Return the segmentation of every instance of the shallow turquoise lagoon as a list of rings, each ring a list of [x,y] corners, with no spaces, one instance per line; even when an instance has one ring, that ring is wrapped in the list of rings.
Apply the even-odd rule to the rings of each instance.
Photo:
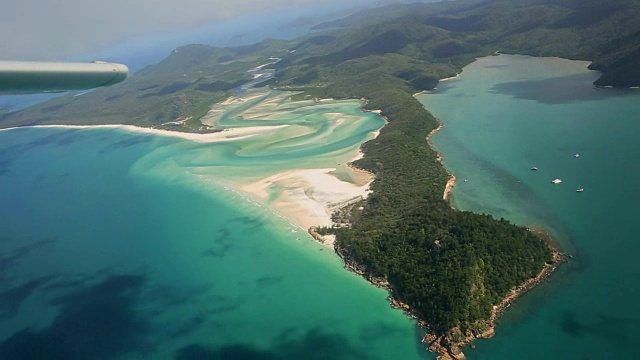
[[[251,142],[198,143],[176,138],[107,129],[27,128],[0,132],[0,348],[0,359],[345,359],[432,358],[418,342],[423,332],[404,313],[390,308],[385,291],[344,270],[340,259],[328,249],[314,242],[307,233],[255,201],[220,184],[215,175],[229,170],[236,176],[251,172],[239,167],[252,166],[262,158],[275,163],[274,168],[263,171],[296,168],[306,160],[329,164],[367,139],[382,123],[372,126],[370,120],[335,132],[334,141],[326,141],[321,117],[306,118],[319,133],[317,142],[311,135],[285,145],[266,137],[261,146],[250,147]],[[293,148],[288,164],[280,153]],[[348,107],[353,114],[360,105],[357,101]]]

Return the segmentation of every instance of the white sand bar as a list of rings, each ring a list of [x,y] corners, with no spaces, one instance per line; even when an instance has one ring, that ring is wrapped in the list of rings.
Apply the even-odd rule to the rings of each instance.
[[[336,169],[330,168],[324,169],[315,169],[293,170],[280,173],[240,187],[240,190],[248,193],[265,203],[269,201],[270,188],[276,186],[280,191],[279,196],[268,205],[273,209],[289,218],[302,228],[307,229],[312,226],[331,226],[331,214],[339,207],[351,201],[362,199],[368,195],[370,181],[363,185],[358,185],[342,180],[331,174]]]
[[[288,125],[266,126],[258,126],[226,129],[218,132],[202,134],[173,131],[141,127],[130,125],[35,125],[37,126],[19,127],[0,129],[0,131],[5,131],[23,128],[57,128],[80,129],[94,129],[98,128],[115,129],[119,129],[132,132],[159,136],[172,137],[184,139],[200,143],[208,143],[226,141],[234,141],[247,138],[265,132],[269,132],[288,127]]]

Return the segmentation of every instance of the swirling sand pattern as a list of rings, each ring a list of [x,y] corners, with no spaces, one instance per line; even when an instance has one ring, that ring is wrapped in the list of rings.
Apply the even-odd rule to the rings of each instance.
[[[239,97],[234,97],[213,107],[202,122],[220,131],[219,141],[203,142],[182,142],[158,149],[139,161],[133,171],[138,174],[155,174],[164,179],[181,177],[187,175],[186,179],[235,190],[256,199],[289,218],[302,228],[317,225],[329,225],[332,210],[338,204],[366,195],[371,175],[351,168],[348,163],[361,156],[359,149],[362,143],[375,137],[385,121],[378,114],[361,111],[362,102],[358,100],[313,99],[302,101],[291,101],[291,92],[274,91],[264,88],[250,91]],[[182,151],[175,151],[174,147],[180,147]]]

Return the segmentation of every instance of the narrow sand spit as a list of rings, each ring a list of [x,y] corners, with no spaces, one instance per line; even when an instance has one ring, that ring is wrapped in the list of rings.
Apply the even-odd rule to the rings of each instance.
[[[0,129],[0,131],[4,131],[23,128],[58,128],[81,129],[94,129],[98,128],[115,129],[120,129],[132,132],[159,136],[172,137],[184,139],[200,143],[207,143],[227,141],[234,141],[246,138],[265,132],[269,132],[287,127],[289,125],[265,126],[260,126],[233,128],[213,133],[201,134],[180,132],[149,128],[139,127],[131,125],[35,125],[37,126],[19,127]]]

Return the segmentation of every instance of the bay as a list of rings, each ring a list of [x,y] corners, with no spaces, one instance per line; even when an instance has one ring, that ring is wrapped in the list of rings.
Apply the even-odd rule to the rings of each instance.
[[[282,115],[272,123],[276,127],[293,121],[297,130],[303,125],[316,132],[280,139],[273,133],[219,143],[201,143],[173,137],[105,128],[24,128],[0,132],[0,339],[0,359],[203,359],[257,359],[328,358],[343,359],[432,358],[419,342],[423,333],[409,317],[388,305],[387,292],[344,270],[342,262],[330,249],[313,241],[305,231],[258,201],[230,188],[217,177],[228,172],[234,178],[290,169],[335,164],[349,156],[385,122],[374,114],[358,112],[360,101],[318,104],[318,111],[332,114],[330,119],[305,108],[303,118]],[[330,130],[327,124],[341,111],[346,112],[343,127]]]
[[[500,321],[495,338],[476,342],[477,349],[465,351],[470,359],[597,359],[606,358],[633,359],[640,339],[640,296],[639,267],[636,260],[640,247],[638,240],[640,225],[636,218],[640,194],[635,183],[640,173],[640,148],[636,139],[640,129],[640,92],[633,90],[597,89],[591,84],[600,74],[587,69],[588,62],[512,55],[500,55],[480,59],[465,68],[457,78],[442,82],[435,91],[417,96],[424,106],[444,123],[444,128],[432,138],[435,145],[443,154],[445,165],[458,179],[453,195],[456,207],[505,218],[522,225],[544,228],[554,235],[565,251],[573,255],[573,259],[547,282],[516,302]],[[562,184],[551,184],[554,178],[562,179]],[[585,192],[575,192],[581,186]]]

